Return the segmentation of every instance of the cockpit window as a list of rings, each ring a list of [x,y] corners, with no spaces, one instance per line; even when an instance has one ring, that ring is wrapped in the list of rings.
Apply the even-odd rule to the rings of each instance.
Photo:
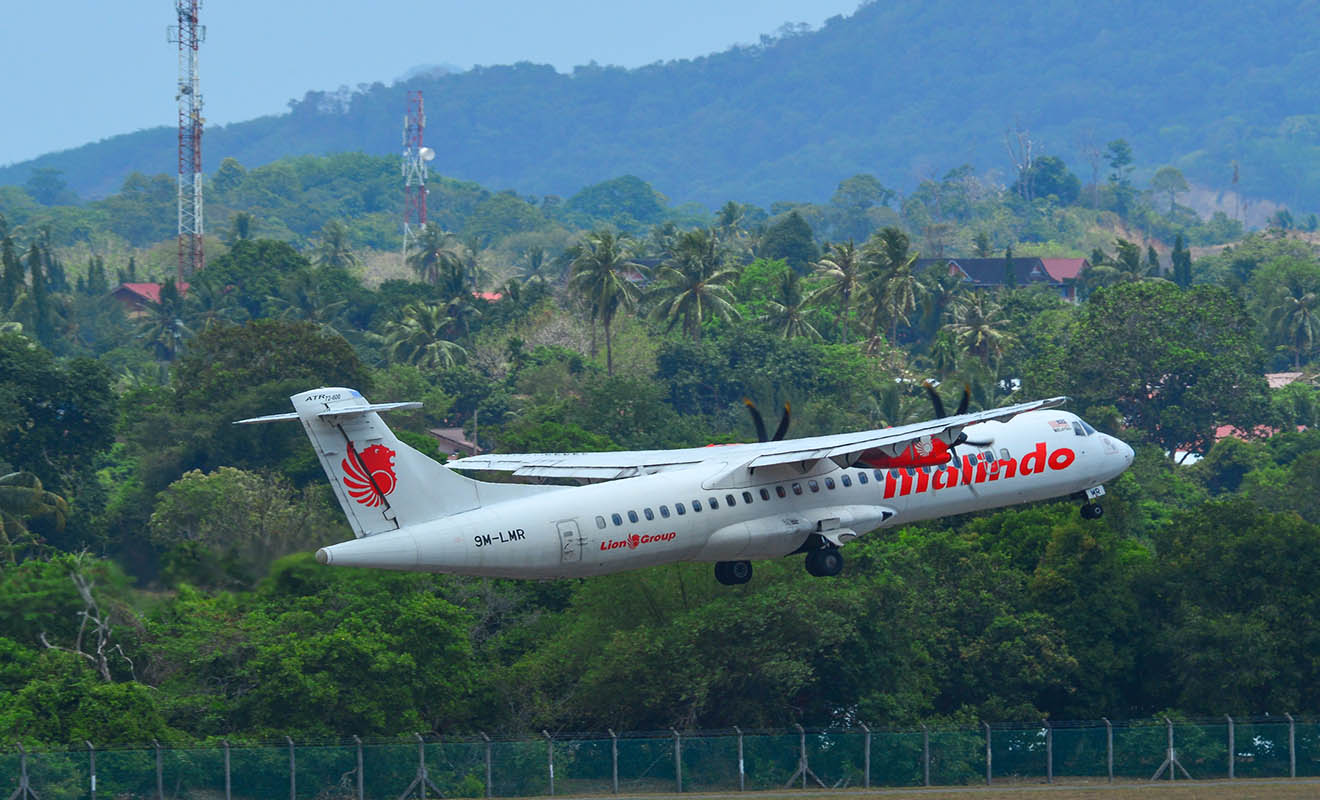
[[[1072,427],[1076,436],[1082,437],[1087,435],[1086,431],[1083,428],[1079,421],[1072,421]]]
[[[1084,421],[1080,421],[1082,426],[1088,435],[1096,433],[1096,431],[1094,428]]]

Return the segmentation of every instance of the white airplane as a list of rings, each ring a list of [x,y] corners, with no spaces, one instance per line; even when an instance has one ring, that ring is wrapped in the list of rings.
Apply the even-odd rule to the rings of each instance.
[[[680,561],[714,562],[716,580],[729,586],[748,582],[754,561],[804,552],[807,571],[814,576],[836,576],[844,566],[839,548],[869,531],[927,519],[1071,495],[1083,496],[1082,516],[1098,518],[1103,485],[1133,463],[1133,449],[1058,408],[1067,399],[1060,397],[986,411],[945,416],[937,400],[937,420],[884,429],[783,440],[788,415],[772,441],[670,450],[553,454],[483,454],[440,464],[398,440],[381,419],[380,411],[421,407],[419,403],[370,404],[358,391],[324,387],[292,396],[295,412],[245,420],[238,424],[291,420],[301,421],[357,538],[317,550],[320,564],[515,578],[558,578],[592,576]],[[572,486],[498,483],[471,479],[454,470],[507,472],[516,477],[578,479],[590,483]],[[762,440],[765,426],[752,408]]]

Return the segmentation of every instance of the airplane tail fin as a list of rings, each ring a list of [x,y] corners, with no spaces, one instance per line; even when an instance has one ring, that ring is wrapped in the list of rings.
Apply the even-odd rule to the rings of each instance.
[[[296,412],[242,420],[235,424],[300,420],[332,485],[335,494],[357,537],[371,536],[480,507],[483,500],[479,482],[460,475],[400,441],[382,420],[379,412],[420,407],[420,403],[370,404],[357,390],[331,387],[303,392],[290,397]]]

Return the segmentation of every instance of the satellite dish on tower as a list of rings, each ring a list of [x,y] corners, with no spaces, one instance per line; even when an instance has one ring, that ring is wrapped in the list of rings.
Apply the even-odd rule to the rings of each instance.
[[[434,159],[435,153],[433,149],[428,147],[422,147],[419,152],[420,158],[425,161],[430,161]]]

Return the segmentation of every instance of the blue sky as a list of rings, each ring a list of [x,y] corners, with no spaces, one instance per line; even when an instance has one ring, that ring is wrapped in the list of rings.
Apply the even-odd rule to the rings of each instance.
[[[327,90],[377,81],[390,83],[418,65],[450,64],[462,67],[529,61],[552,64],[563,72],[587,62],[633,66],[715,52],[739,43],[752,43],[788,22],[817,26],[827,18],[855,10],[859,0],[669,0],[643,3],[596,0],[492,0],[470,3],[376,0],[370,3],[341,0],[204,0],[201,17],[208,30],[199,61],[206,118],[215,125],[285,111],[287,101],[313,89]],[[3,119],[0,129],[0,165],[143,128],[175,124],[176,47],[166,42],[166,28],[175,22],[174,4],[168,0],[76,1],[72,3],[17,3],[8,8],[0,34],[0,64],[4,67]]]

